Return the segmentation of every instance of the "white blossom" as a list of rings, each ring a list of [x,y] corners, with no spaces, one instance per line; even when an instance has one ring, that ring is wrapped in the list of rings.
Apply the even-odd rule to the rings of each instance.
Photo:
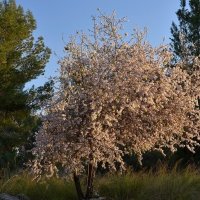
[[[85,166],[90,163],[95,166],[100,165],[104,167],[108,166],[113,169],[116,169],[116,163],[121,164],[121,169],[125,166],[122,158],[125,153],[135,153],[141,161],[143,153],[154,148],[164,153],[163,149],[167,147],[175,152],[177,146],[181,146],[186,145],[192,151],[194,151],[194,147],[199,145],[195,138],[199,138],[200,126],[199,119],[200,115],[199,110],[195,109],[195,100],[200,92],[200,74],[198,69],[191,78],[180,68],[183,63],[178,63],[176,67],[170,70],[170,74],[166,74],[166,68],[164,68],[171,58],[171,54],[165,45],[154,49],[148,42],[144,41],[145,34],[138,32],[131,34],[130,42],[123,40],[122,27],[123,20],[118,20],[113,17],[99,16],[100,23],[94,26],[93,34],[93,38],[88,37],[84,34],[77,41],[73,38],[68,45],[68,52],[66,56],[60,63],[60,88],[58,92],[58,98],[52,100],[51,104],[46,110],[42,127],[36,137],[36,147],[32,150],[36,156],[32,170],[38,175],[44,172],[51,176],[57,172],[56,164],[61,163],[68,173],[76,172],[81,173],[85,170]],[[196,59],[197,68],[200,67],[200,61]]]

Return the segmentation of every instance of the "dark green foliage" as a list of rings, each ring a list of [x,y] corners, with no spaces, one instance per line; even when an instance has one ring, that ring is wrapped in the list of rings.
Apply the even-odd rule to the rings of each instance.
[[[17,6],[14,0],[10,0],[8,1],[0,1],[0,167],[8,164],[8,161],[12,161],[15,156],[15,147],[18,147],[26,141],[27,137],[31,135],[37,128],[39,121],[38,117],[34,114],[36,110],[40,108],[42,101],[49,97],[49,92],[52,87],[52,83],[46,83],[45,86],[37,88],[33,88],[29,90],[25,90],[25,84],[43,74],[45,66],[50,56],[50,48],[45,47],[42,36],[35,41],[32,33],[36,28],[36,23],[30,11],[25,12],[21,6]]]
[[[137,158],[135,154],[131,155],[132,156],[128,155],[124,156],[124,160],[127,165],[128,166],[135,171],[139,171],[138,172],[142,170],[150,170],[157,169],[157,168],[160,164],[161,163],[167,163],[168,158],[164,157],[160,152],[151,150],[153,151],[149,151],[143,154],[142,165],[139,163]]]
[[[180,60],[178,59],[183,60],[188,62],[188,64],[191,64],[190,56],[199,56],[200,54],[200,0],[189,0],[189,8],[191,9],[188,9],[186,3],[188,2],[185,0],[181,0],[181,4],[180,6],[181,8],[176,12],[178,19],[179,23],[177,26],[173,21],[171,29],[172,36],[171,41],[171,46],[174,53],[175,61]],[[189,66],[192,67],[192,65]]]
[[[194,70],[193,59],[196,57],[200,56],[200,0],[189,0],[189,5],[187,6],[187,0],[181,0],[180,9],[176,13],[179,21],[179,25],[176,25],[173,21],[171,31],[172,34],[171,43],[172,50],[174,54],[174,61],[176,62],[180,60],[185,62],[183,69],[186,70],[191,76]],[[184,148],[179,148],[177,152],[171,157],[171,163],[181,160],[180,162],[182,166],[186,166],[191,163],[196,164],[199,166],[200,162],[199,157],[200,148],[196,148],[196,154],[191,153],[188,149]],[[200,109],[200,97],[197,100],[197,109]]]

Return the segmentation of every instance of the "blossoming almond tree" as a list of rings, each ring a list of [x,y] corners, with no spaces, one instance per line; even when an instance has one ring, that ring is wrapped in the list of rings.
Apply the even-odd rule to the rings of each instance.
[[[57,164],[62,165],[68,175],[73,175],[79,199],[90,199],[93,195],[93,179],[97,165],[116,170],[116,166],[122,170],[126,167],[122,158],[126,154],[136,153],[140,161],[143,153],[151,149],[157,149],[161,151],[165,148],[175,151],[177,146],[187,146],[192,152],[198,143],[200,129],[199,118],[199,110],[195,109],[196,97],[199,92],[199,62],[196,58],[197,71],[192,80],[179,66],[169,71],[165,67],[171,58],[171,54],[164,45],[154,48],[144,40],[145,33],[136,31],[129,36],[123,33],[123,24],[126,19],[116,19],[114,12],[111,16],[101,15],[93,20],[94,26],[88,37],[85,33],[77,33],[66,46],[67,54],[60,62],[59,91],[46,108],[43,120],[43,125],[36,137],[36,146],[33,150],[35,157],[32,168],[34,173],[39,177],[44,171],[48,177],[58,173]],[[82,191],[79,180],[79,175],[85,172],[87,173],[87,187],[85,195]],[[196,87],[191,83],[196,79]]]

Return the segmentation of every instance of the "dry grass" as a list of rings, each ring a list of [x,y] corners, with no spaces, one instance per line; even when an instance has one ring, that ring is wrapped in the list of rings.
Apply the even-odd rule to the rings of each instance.
[[[133,173],[129,172],[125,174],[121,175],[117,174],[107,175],[103,177],[96,177],[95,187],[99,194],[113,200],[200,200],[200,174],[197,169],[192,168],[188,168],[180,172],[175,169],[168,172],[165,167],[161,167],[157,172],[145,172]],[[10,180],[0,182],[0,192],[5,192],[13,195],[23,193],[30,197],[31,200],[76,200],[76,194],[73,182],[55,178],[52,178],[48,180],[43,179],[38,182],[32,181],[32,177],[25,174],[13,176]]]

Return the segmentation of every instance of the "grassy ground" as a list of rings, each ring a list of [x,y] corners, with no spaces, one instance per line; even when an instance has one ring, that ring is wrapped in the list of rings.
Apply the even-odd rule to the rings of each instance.
[[[200,200],[200,174],[198,171],[191,168],[183,171],[184,172],[176,172],[176,170],[171,170],[173,171],[168,172],[164,169],[160,169],[158,172],[154,173],[150,172],[146,173],[143,172],[135,174],[129,173],[123,176],[113,176],[101,178],[98,183],[99,187],[98,186],[99,191],[102,195],[110,197],[110,199],[121,200]]]
[[[200,200],[200,173],[196,170],[189,168],[181,172],[177,172],[175,169],[169,172],[164,168],[162,168],[156,172],[151,172],[127,173],[123,175],[107,175],[103,177],[96,177],[95,188],[101,196],[105,196],[109,199],[120,200]],[[11,194],[18,194],[23,193],[30,197],[31,200],[76,200],[76,194],[73,182],[54,178],[50,179],[47,181],[41,180],[40,182],[32,181],[29,175],[17,175],[6,181],[1,181],[0,186],[0,191],[1,193],[5,192]]]
[[[28,196],[31,200],[76,200],[76,194],[74,186],[75,185],[71,182],[60,179],[54,178],[52,178],[48,180],[33,181],[33,178],[28,175],[24,174],[22,175],[17,175],[6,181],[1,181],[0,186],[0,193],[7,193],[13,195],[20,194],[24,194]]]

